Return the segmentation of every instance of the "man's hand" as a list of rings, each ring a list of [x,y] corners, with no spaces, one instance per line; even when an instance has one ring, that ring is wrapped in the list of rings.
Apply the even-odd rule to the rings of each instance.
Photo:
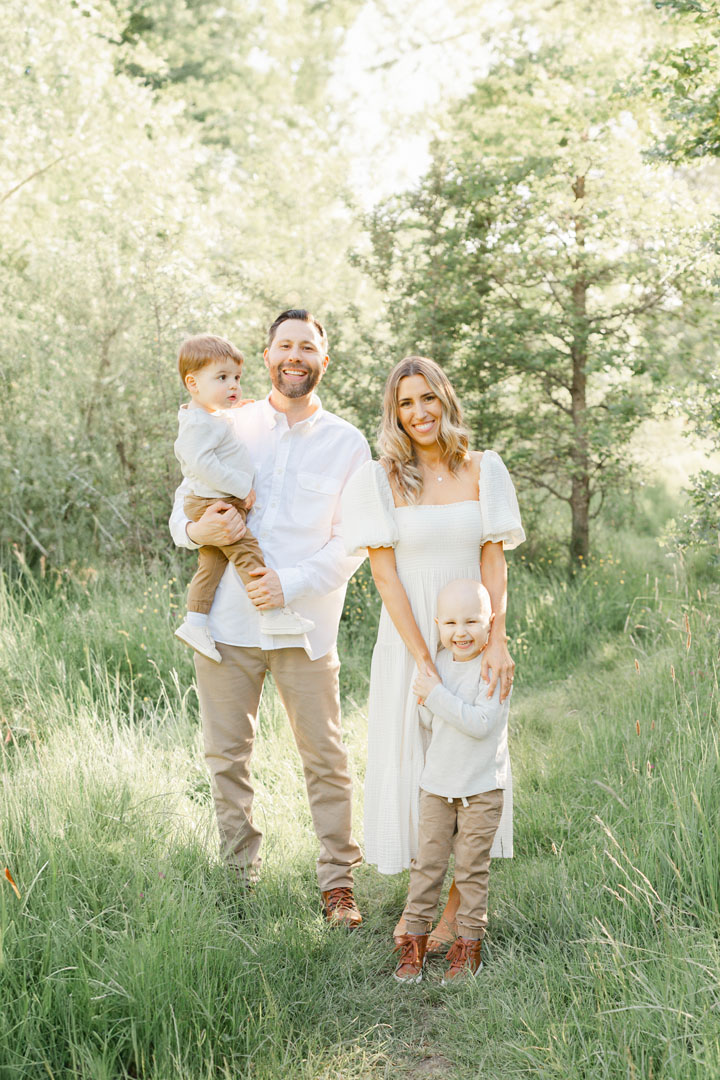
[[[256,580],[246,586],[247,594],[256,608],[260,610],[266,610],[283,607],[285,602],[282,588],[279,577],[275,570],[267,567],[260,567],[250,571],[250,575]]]
[[[499,678],[500,681],[500,702],[505,701],[511,690],[514,677],[515,664],[510,655],[505,641],[492,642],[492,639],[482,654],[481,677],[489,684],[487,697],[492,698]]]
[[[435,686],[439,685],[441,681],[436,672],[429,670],[424,671],[418,670],[412,689],[417,696],[420,704],[424,703],[426,698]]]
[[[235,543],[242,538],[246,530],[245,523],[241,514],[229,503],[219,500],[208,507],[200,518],[195,522],[189,522],[186,528],[188,537],[196,544],[220,547],[228,546]]]
[[[249,493],[243,502],[244,508],[249,512],[254,506],[256,502],[256,493],[254,488],[251,488]]]

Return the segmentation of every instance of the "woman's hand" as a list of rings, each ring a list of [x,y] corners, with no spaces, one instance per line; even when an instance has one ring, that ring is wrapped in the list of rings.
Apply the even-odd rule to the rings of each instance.
[[[423,704],[430,693],[441,681],[433,666],[428,664],[427,670],[419,670],[412,687],[414,693],[417,695],[419,704]]]
[[[505,639],[499,639],[493,643],[492,638],[482,654],[481,677],[489,684],[487,697],[492,698],[499,678],[500,684],[500,700],[501,704],[507,698],[512,688],[514,677],[515,664],[511,657]]]
[[[202,516],[195,522],[189,522],[186,528],[188,537],[195,543],[201,546],[205,545],[217,547],[224,547],[235,543],[244,535],[246,528],[242,515],[229,503],[219,500],[206,509]]]

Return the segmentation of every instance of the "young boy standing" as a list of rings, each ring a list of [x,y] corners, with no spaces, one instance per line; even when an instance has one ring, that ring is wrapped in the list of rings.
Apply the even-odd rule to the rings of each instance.
[[[238,439],[227,411],[241,404],[240,378],[244,357],[230,342],[213,335],[201,335],[186,340],[180,348],[178,366],[181,378],[192,400],[179,409],[179,433],[174,447],[184,475],[191,483],[191,493],[184,498],[184,509],[190,519],[197,522],[209,506],[221,500],[233,507],[245,518],[252,503],[248,501],[252,491],[254,469],[247,447]],[[240,540],[226,547],[201,546],[198,569],[190,584],[186,619],[174,634],[199,653],[217,662],[223,660],[208,629],[208,617],[218,585],[230,560],[245,585],[255,580],[249,571],[266,566],[261,549],[253,534],[247,531]],[[304,634],[314,628],[314,624],[286,607],[260,612],[263,633],[274,635]]]
[[[442,985],[474,975],[481,969],[481,945],[487,923],[488,884],[491,846],[501,818],[508,767],[507,729],[509,698],[501,705],[499,683],[492,698],[488,699],[486,683],[481,679],[481,654],[487,643],[493,618],[489,594],[478,581],[457,579],[446,586],[437,597],[437,621],[442,649],[435,660],[440,677],[419,673],[413,687],[421,701],[421,722],[433,729],[421,779],[418,855],[411,866],[409,896],[405,911],[406,931],[397,947],[402,955],[394,976],[399,982],[421,981],[429,930],[436,915],[438,901],[454,840],[455,882],[461,898],[457,914],[458,937],[446,955],[449,962]]]

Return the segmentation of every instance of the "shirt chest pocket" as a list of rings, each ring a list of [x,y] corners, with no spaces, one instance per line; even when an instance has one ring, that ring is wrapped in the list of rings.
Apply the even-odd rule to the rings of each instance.
[[[296,488],[293,497],[293,514],[297,521],[311,526],[331,521],[341,486],[340,480],[324,474],[305,472],[297,473]]]

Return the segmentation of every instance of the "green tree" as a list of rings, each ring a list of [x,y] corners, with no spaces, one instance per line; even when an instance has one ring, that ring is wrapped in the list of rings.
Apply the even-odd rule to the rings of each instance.
[[[2,161],[0,165],[0,328],[4,337],[0,472],[7,500],[0,541],[19,544],[60,564],[73,557],[88,558],[99,549],[152,551],[167,548],[166,517],[178,470],[172,451],[176,408],[183,396],[173,360],[182,336],[208,328],[233,337],[248,355],[246,390],[251,396],[265,387],[264,370],[257,360],[269,316],[288,302],[324,305],[330,284],[341,315],[361,275],[346,265],[345,246],[357,230],[344,195],[345,158],[331,142],[340,119],[323,126],[328,107],[326,89],[335,49],[352,5],[290,4],[290,34],[282,23],[282,5],[211,7],[204,3],[54,5],[48,0],[10,1],[6,22],[17,29],[0,59]]]
[[[720,5],[714,0],[664,0],[658,7],[670,22],[678,39],[657,50],[648,65],[647,76],[654,95],[663,105],[667,127],[651,151],[654,157],[687,168],[694,167],[702,182],[703,171],[720,156],[720,86],[717,75],[720,47]],[[688,335],[700,338],[688,352],[688,362],[676,393],[695,431],[715,449],[720,449],[720,385],[716,353],[717,333],[697,335],[697,319],[688,311]],[[676,538],[682,546],[694,545],[709,548],[718,560],[720,547],[720,477],[709,468],[693,477],[689,490],[691,508],[676,528]],[[711,311],[717,304],[717,288],[720,272],[717,264],[718,230],[716,218],[705,236],[707,252],[713,263],[705,305]],[[716,166],[707,182],[716,185]]]
[[[201,159],[173,105],[153,99],[151,91],[126,75],[115,74],[113,49],[106,40],[114,30],[107,18],[39,0],[12,0],[7,18],[17,28],[0,60],[3,107],[0,124],[4,152],[0,166],[0,304],[4,347],[0,469],[7,502],[1,539],[22,544],[59,562],[104,543],[117,551],[129,541],[145,544],[165,517],[171,470],[173,411],[180,395],[171,364],[179,333],[194,311],[211,311],[218,290],[202,268],[212,265],[208,251],[217,240],[214,223],[192,184],[193,172]]]
[[[542,490],[569,507],[571,566],[588,557],[591,523],[608,491],[629,476],[627,444],[635,428],[650,411],[672,358],[668,346],[683,298],[699,287],[696,251],[698,204],[680,176],[673,177],[672,197],[668,196],[669,171],[650,167],[641,156],[653,118],[647,101],[624,93],[623,80],[630,72],[627,62],[607,54],[602,62],[560,39],[498,65],[450,115],[446,133],[436,141],[433,166],[417,191],[386,203],[371,217],[372,256],[367,264],[378,284],[392,295],[390,310],[397,335],[406,348],[430,353],[446,366],[461,391],[476,434],[501,446],[515,475],[531,490]]]

